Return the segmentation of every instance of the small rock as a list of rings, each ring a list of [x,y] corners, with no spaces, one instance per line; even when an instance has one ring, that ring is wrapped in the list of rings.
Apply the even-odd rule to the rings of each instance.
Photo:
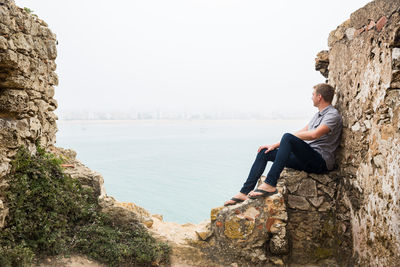
[[[352,40],[354,37],[356,31],[355,28],[349,28],[345,31],[346,37],[350,40]]]
[[[360,122],[356,122],[351,128],[352,131],[355,132],[359,131],[361,128],[360,124],[358,123]]]
[[[387,16],[384,16],[382,17],[377,21],[376,26],[377,31],[381,31],[384,26],[387,22],[388,21],[386,17]]]
[[[281,221],[276,219],[271,226],[269,231],[274,234],[280,233],[281,232],[283,228],[285,228],[286,225],[287,224]]]
[[[195,231],[198,236],[201,240],[205,241],[210,237],[212,236],[213,232],[209,230],[205,230],[207,231]]]
[[[317,186],[319,190],[320,188],[322,191],[330,196],[330,198],[333,198],[335,193],[335,189],[331,188],[332,187],[325,186],[321,184],[320,184]]]
[[[242,213],[236,213],[236,212],[234,213],[238,215],[236,216],[241,219],[245,219],[254,221],[259,215],[260,213],[259,211],[254,208],[256,207],[249,207]]]
[[[365,126],[367,129],[371,129],[371,125],[372,126],[370,121],[368,120],[364,120],[364,122],[363,122]]]
[[[319,211],[323,212],[327,211],[331,209],[331,204],[327,202],[324,202],[318,210]]]
[[[301,183],[297,191],[297,195],[308,197],[315,197],[317,196],[317,192],[316,183],[314,180],[310,179],[304,179]]]
[[[5,220],[9,212],[9,209],[8,208],[4,208],[3,202],[0,200],[1,201],[0,214],[0,229],[4,227],[5,225]]]
[[[324,202],[324,198],[325,197],[322,196],[318,197],[310,198],[309,200],[313,206],[317,208],[321,206],[320,205]]]
[[[154,220],[148,219],[144,220],[142,222],[147,228],[151,228],[154,222],[152,221]]]
[[[325,50],[323,50],[317,54],[317,56],[315,60],[315,70],[320,71],[321,74],[326,78],[328,78],[329,72],[328,68],[329,64],[329,51]]]
[[[282,175],[280,176],[285,179],[288,186],[289,185],[296,184],[300,181],[306,178],[307,178],[308,174],[306,172],[300,171],[293,171],[289,172],[289,171]]]
[[[299,186],[299,183],[295,183],[297,184],[288,185],[287,187],[290,193],[292,193],[296,192]]]
[[[341,227],[342,233],[345,233],[347,229],[347,226],[343,223],[341,223]]]
[[[384,167],[385,159],[382,154],[380,154],[378,155],[373,158],[373,161],[376,167],[379,168],[380,168]]]
[[[376,24],[375,23],[372,19],[368,25],[367,24],[366,31],[368,31],[374,28]]]
[[[224,207],[216,207],[218,208],[214,208],[211,210],[211,214],[210,218],[211,216],[211,221],[215,221],[216,220],[219,213]]]
[[[280,266],[284,266],[284,263],[282,259],[275,257],[271,257],[270,260],[274,265]]]
[[[271,228],[271,227],[274,223],[276,219],[274,218],[268,218],[266,224],[266,228],[269,233]]]
[[[331,181],[332,183],[332,180],[329,175],[325,174],[318,174],[310,173],[309,176],[315,180],[321,183],[326,185],[330,183]]]
[[[286,210],[281,210],[283,211],[279,211],[273,215],[273,218],[278,219],[284,221],[288,221],[288,216]]]
[[[7,50],[8,48],[8,44],[7,39],[2,36],[0,36],[0,50]]]
[[[307,201],[305,197],[301,196],[289,195],[288,198],[288,203],[290,208],[302,210],[308,210],[310,209],[310,205],[308,201]]]
[[[286,231],[285,229],[281,229],[283,230],[278,234],[273,235],[269,243],[269,247],[272,254],[277,255],[283,255],[288,253],[289,251],[289,243],[287,238]]]
[[[359,35],[365,31],[365,28],[363,27],[361,28],[356,30],[354,34],[354,38],[355,37]]]
[[[10,167],[10,164],[8,162],[4,162],[4,160],[0,165],[0,177],[4,176],[5,175],[6,175]]]
[[[154,214],[151,216],[161,221],[163,221],[163,215],[159,214]]]

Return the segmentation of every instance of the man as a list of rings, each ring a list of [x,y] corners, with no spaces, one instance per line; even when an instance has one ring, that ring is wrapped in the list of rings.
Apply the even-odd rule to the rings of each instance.
[[[323,173],[333,169],[334,163],[334,153],[340,142],[340,138],[342,127],[342,119],[339,113],[331,104],[334,95],[334,91],[333,87],[327,84],[319,84],[314,87],[312,96],[312,100],[315,107],[319,110],[305,127],[294,134],[285,133],[280,142],[272,145],[265,145],[259,147],[257,156],[253,164],[247,179],[239,193],[223,204],[226,206],[233,205],[240,203],[249,198],[254,199],[272,195],[278,192],[276,188],[277,181],[284,167],[315,173]],[[252,191],[257,183],[258,180],[264,171],[268,161],[274,162],[265,180],[256,190]]]

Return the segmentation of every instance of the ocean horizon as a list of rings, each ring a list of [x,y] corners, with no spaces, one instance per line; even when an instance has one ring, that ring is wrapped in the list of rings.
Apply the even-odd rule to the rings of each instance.
[[[285,132],[294,132],[302,128],[308,121],[303,119],[281,120],[216,120],[59,120],[56,146],[76,150],[78,160],[103,176],[107,194],[121,201],[132,202],[144,208],[153,214],[162,214],[165,221],[184,223],[198,223],[209,218],[211,209],[220,206],[238,192],[246,178],[260,145],[276,143]],[[266,171],[271,167],[269,163]]]

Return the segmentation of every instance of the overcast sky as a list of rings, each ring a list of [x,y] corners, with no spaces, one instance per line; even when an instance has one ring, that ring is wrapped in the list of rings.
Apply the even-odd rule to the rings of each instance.
[[[254,0],[143,0],[139,1],[69,0],[14,0],[21,7],[28,7],[48,23],[51,30],[57,34],[58,44],[57,72],[60,81],[55,97],[59,104],[57,114],[62,116],[62,112],[74,110],[104,111],[115,110],[149,110],[199,112],[257,112],[268,114],[273,112],[288,113],[304,113],[306,117],[315,112],[311,100],[312,86],[325,80],[314,68],[316,54],[327,47],[327,39],[330,32],[349,17],[351,13],[365,5],[369,0],[342,0],[330,1],[314,0],[300,1],[296,0],[278,1]]]

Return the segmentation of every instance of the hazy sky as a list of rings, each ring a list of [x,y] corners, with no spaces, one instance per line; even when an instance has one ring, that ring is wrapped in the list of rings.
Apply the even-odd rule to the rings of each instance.
[[[74,110],[155,110],[197,112],[260,112],[266,114],[279,111],[283,114],[304,113],[306,117],[315,112],[311,100],[312,86],[325,80],[314,68],[315,56],[320,50],[327,49],[327,39],[330,32],[349,17],[351,13],[366,4],[369,0],[339,0],[333,1],[311,0],[304,1],[228,0],[143,0],[139,1],[69,0],[60,1],[50,0],[14,0],[20,6],[29,8],[48,23],[51,30],[57,34],[58,44],[57,72],[60,81],[55,96],[59,104],[58,113]]]

